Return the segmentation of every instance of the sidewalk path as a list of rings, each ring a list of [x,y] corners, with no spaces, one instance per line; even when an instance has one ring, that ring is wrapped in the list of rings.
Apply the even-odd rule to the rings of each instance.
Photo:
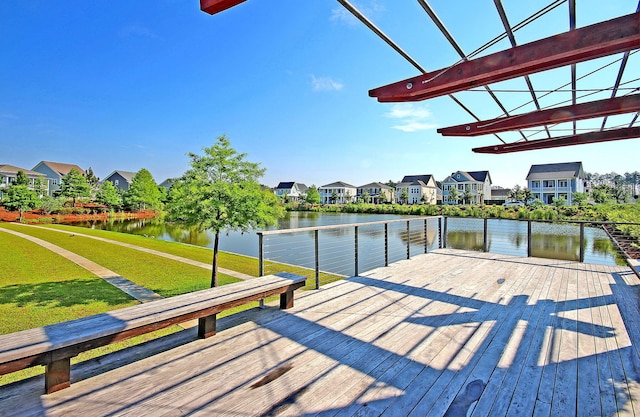
[[[90,260],[63,248],[38,238],[25,234],[0,227],[0,231],[8,233],[28,240],[54,252],[59,255],[64,257],[123,291],[137,300],[142,302],[146,302],[156,300],[163,298],[162,296],[144,287],[140,286],[110,270]]]
[[[210,270],[212,269],[212,265],[194,260],[151,249],[113,240],[81,233],[75,232],[70,232],[66,230],[61,230],[47,227],[18,223],[14,223],[26,227],[33,227],[51,231],[85,237],[117,245],[163,257],[176,261],[185,263],[194,266]],[[243,280],[251,279],[255,277],[235,271],[219,267],[218,272]]]

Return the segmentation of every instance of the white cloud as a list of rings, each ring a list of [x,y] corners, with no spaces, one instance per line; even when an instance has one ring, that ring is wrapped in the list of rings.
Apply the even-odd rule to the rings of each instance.
[[[313,91],[339,91],[343,89],[343,84],[329,77],[317,77],[311,74],[311,80]]]
[[[378,16],[384,11],[384,7],[376,0],[371,0],[369,1],[352,2],[353,6],[368,18],[371,20]],[[359,20],[354,16],[345,8],[342,6],[334,7],[331,12],[330,21],[350,25],[354,25],[359,24]]]
[[[413,103],[402,103],[398,104],[394,104],[390,111],[384,114],[385,117],[401,120],[399,125],[391,126],[395,129],[407,132],[412,132],[432,129],[436,127],[436,125],[428,120],[432,118],[432,114],[425,106],[421,106]]]

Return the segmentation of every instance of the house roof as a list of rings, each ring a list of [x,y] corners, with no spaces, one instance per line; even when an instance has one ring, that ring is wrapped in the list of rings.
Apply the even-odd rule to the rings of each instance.
[[[337,181],[337,182],[332,183],[321,186],[320,188],[328,188],[332,187],[337,188],[356,188],[356,187],[352,185],[341,181]]]
[[[488,178],[491,183],[491,179],[488,171],[456,171],[449,176],[443,181],[451,180],[457,182],[485,182]],[[458,180],[455,176],[460,173],[464,178],[463,180]]]
[[[402,183],[410,183],[418,180],[422,181],[426,184],[428,184],[430,180],[433,176],[430,174],[426,174],[424,175],[410,175],[404,176],[401,182]]]
[[[358,189],[369,188],[377,188],[385,189],[389,189],[393,188],[385,184],[378,182],[373,182],[371,183],[370,183],[357,187]]]
[[[17,174],[17,172],[22,171],[27,175],[36,176],[45,176],[44,174],[26,169],[6,164],[0,164],[0,172],[5,173],[13,173]]]
[[[526,178],[527,180],[544,179],[569,178],[584,178],[582,162],[571,162],[567,163],[560,163],[544,164],[532,165]]]
[[[58,175],[63,176],[67,175],[70,171],[74,169],[78,171],[84,175],[85,171],[77,165],[47,161],[41,161],[36,167],[41,164],[45,165],[58,174]]]
[[[107,180],[115,174],[117,173],[118,174],[122,177],[128,182],[130,183],[136,174],[135,172],[124,171],[120,170],[115,170],[104,179]]]

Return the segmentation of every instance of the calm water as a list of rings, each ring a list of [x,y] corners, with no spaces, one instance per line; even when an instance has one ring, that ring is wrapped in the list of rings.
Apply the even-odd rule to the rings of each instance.
[[[147,236],[159,239],[210,247],[213,243],[213,234],[207,231],[203,232],[155,219],[85,223],[82,226]],[[561,224],[533,223],[532,255],[538,257],[573,260],[578,260],[580,243],[579,226]],[[527,254],[527,222],[491,219],[488,225],[488,246],[490,252],[523,256]],[[284,229],[402,219],[410,216],[366,214],[289,212],[279,223],[276,229]],[[456,218],[449,218],[447,225],[447,247],[481,251],[483,247],[483,223],[482,219]],[[618,263],[613,246],[603,231],[597,228],[585,228],[585,262],[614,265]],[[258,257],[258,238],[255,230],[243,233],[233,231],[221,236],[220,250]],[[373,246],[378,247],[383,236],[381,232],[368,234],[364,233],[359,243],[362,248],[363,259]],[[406,247],[407,236],[397,227],[390,235],[390,243],[400,248]],[[346,237],[347,232],[328,233],[320,239],[326,240],[348,240],[353,238]],[[434,249],[438,244],[435,228],[430,225],[429,247]],[[422,248],[412,245],[411,254],[422,252]],[[305,239],[312,240],[314,235],[308,234]],[[294,248],[301,243],[295,242]]]

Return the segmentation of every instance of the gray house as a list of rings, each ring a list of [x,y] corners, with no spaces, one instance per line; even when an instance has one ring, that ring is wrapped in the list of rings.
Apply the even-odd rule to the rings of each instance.
[[[526,178],[528,183],[528,187],[536,198],[547,204],[552,204],[555,199],[564,199],[567,205],[573,205],[573,193],[580,192],[585,192],[585,177],[582,162],[571,162],[567,163],[559,163],[532,165]]]
[[[29,181],[29,186],[33,189],[35,186],[37,180],[41,180],[46,194],[48,195],[49,183],[44,174],[26,169],[6,164],[0,164],[0,201],[2,198],[3,190],[11,185],[16,180],[18,172],[21,171],[25,173]]]
[[[126,191],[130,188],[131,182],[134,177],[136,173],[132,172],[125,171],[118,170],[114,171],[106,177],[105,177],[104,181],[108,181],[112,183],[118,190],[122,192]]]
[[[82,175],[86,175],[85,171],[77,165],[73,164],[60,163],[47,161],[41,161],[31,170],[43,174],[49,182],[49,195],[52,195],[59,190],[62,182],[62,178],[68,174],[73,169],[79,171]]]

